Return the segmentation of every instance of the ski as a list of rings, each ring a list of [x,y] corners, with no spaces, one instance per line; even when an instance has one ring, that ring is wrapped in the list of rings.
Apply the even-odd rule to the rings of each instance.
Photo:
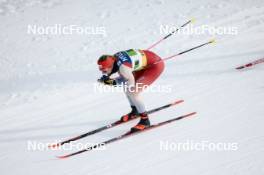
[[[193,113],[190,113],[173,118],[169,120],[164,121],[150,126],[147,128],[143,130],[135,132],[132,132],[130,131],[124,134],[113,138],[98,144],[91,146],[79,151],[69,154],[61,156],[57,156],[57,158],[62,159],[63,159],[74,156],[75,155],[81,154],[81,153],[93,150],[100,147],[126,138],[152,129],[168,124],[181,119],[189,117],[196,114],[196,112],[191,112]]]
[[[249,67],[250,67],[257,64],[264,63],[264,58],[260,59],[259,59],[244,65],[237,67],[235,68],[237,69],[240,70],[238,69],[243,69]]]
[[[70,142],[78,140],[83,138],[94,134],[105,130],[108,129],[112,128],[121,124],[128,122],[129,121],[124,122],[119,120],[110,124],[103,126],[91,131],[82,134],[68,139],[58,143],[52,144],[47,147],[51,148],[55,148]],[[178,100],[176,101],[163,106],[155,108],[151,110],[147,111],[147,114],[151,114],[156,112],[170,107],[181,103],[185,101],[183,100]],[[134,119],[128,120],[131,121],[137,118],[132,118]]]

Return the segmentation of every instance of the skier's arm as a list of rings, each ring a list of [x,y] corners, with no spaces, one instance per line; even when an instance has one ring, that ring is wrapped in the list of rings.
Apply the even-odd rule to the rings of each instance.
[[[121,85],[125,83],[126,83],[127,87],[132,88],[135,86],[135,81],[133,73],[132,68],[129,67],[125,65],[121,65],[119,68],[119,74],[120,76],[114,79],[113,79],[108,76],[104,75],[99,79],[98,78],[98,82],[103,83],[107,85]]]
[[[116,79],[117,81],[122,78],[125,80],[129,88],[130,87],[134,87],[135,85],[135,79],[133,73],[132,68],[129,67],[125,65],[121,65],[119,69],[119,73],[121,77],[119,77]]]

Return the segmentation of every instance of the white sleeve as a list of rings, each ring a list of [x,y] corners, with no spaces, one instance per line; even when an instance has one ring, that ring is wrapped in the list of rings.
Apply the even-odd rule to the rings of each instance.
[[[124,65],[121,65],[119,69],[119,73],[121,77],[123,77],[126,81],[128,86],[133,87],[131,86],[135,86],[135,79],[133,73],[132,68],[129,67]]]

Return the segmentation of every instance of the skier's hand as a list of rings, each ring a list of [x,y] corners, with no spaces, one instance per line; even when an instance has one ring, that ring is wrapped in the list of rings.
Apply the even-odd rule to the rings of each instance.
[[[107,85],[114,85],[112,86],[116,85],[116,81],[115,80],[110,78],[109,76],[103,75],[99,80],[98,78],[98,82],[103,83]]]

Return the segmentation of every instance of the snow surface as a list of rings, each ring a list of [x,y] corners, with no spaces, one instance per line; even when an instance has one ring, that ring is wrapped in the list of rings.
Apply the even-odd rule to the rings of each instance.
[[[0,149],[0,167],[2,175],[33,174],[138,174],[179,174],[183,175],[202,174],[237,174],[241,175],[252,174],[264,174],[264,134],[263,130],[264,102],[264,63],[241,71],[234,70],[236,66],[264,57],[264,0],[202,0],[198,1],[148,0],[143,1],[113,0],[108,1],[94,0],[0,0]],[[184,99],[185,103],[152,115],[151,122],[155,123],[185,113],[196,111],[197,115],[191,119],[185,119],[161,128],[107,146],[106,150],[89,152],[64,160],[59,160],[54,156],[72,152],[62,150],[28,151],[28,141],[48,143],[58,139],[68,138],[112,122],[130,110],[125,96],[121,93],[95,93],[93,86],[100,74],[96,65],[97,58],[102,54],[133,48],[146,48],[163,36],[159,30],[160,24],[178,26],[193,17],[197,19],[194,25],[233,26],[238,27],[238,35],[175,35],[152,49],[161,56],[166,57],[207,41],[212,38],[216,38],[216,43],[194,51],[167,62],[165,71],[156,84],[172,85],[172,93],[144,93],[143,98],[148,109],[179,99]],[[27,26],[33,24],[44,26],[53,24],[104,27],[107,35],[39,35],[27,34]],[[160,151],[160,141],[172,143],[184,142],[188,140],[196,142],[207,141],[211,142],[238,143],[237,151]],[[80,143],[99,142],[125,132],[138,121],[135,121],[84,139]]]

